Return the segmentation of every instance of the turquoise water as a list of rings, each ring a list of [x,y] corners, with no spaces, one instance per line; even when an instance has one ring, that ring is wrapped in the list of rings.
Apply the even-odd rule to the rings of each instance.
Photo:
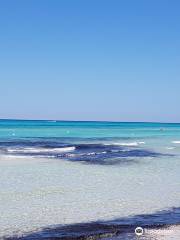
[[[179,137],[180,135],[180,124],[162,123],[135,123],[101,122],[84,122],[62,121],[34,121],[4,120],[0,120],[0,138],[10,138],[33,137],[82,137],[86,138],[91,137],[149,137]]]
[[[180,166],[180,124],[160,123],[126,123],[104,122],[78,122],[56,121],[34,121],[0,120],[0,237],[24,234],[31,231],[35,233],[41,230],[41,237],[45,233],[43,229],[50,226],[77,224],[89,224],[93,221],[104,222],[109,225],[116,224],[117,228],[123,224],[127,224],[127,229],[131,229],[138,224],[149,226],[161,224],[174,224],[180,223],[180,176],[179,172]],[[56,235],[61,236],[63,230],[57,230]],[[97,227],[89,225],[92,233]]]

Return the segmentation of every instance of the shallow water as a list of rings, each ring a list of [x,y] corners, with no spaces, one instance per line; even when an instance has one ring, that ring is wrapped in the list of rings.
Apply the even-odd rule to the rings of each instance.
[[[159,224],[175,224],[180,223],[179,209],[180,205],[180,176],[179,172],[180,166],[180,124],[132,123],[80,122],[27,121],[0,121],[0,237],[11,236],[27,232],[38,232],[38,229],[59,225],[83,223],[87,224],[91,222],[113,221],[117,225],[125,224],[134,227],[138,223],[139,215],[143,215],[140,222],[141,226],[148,217],[147,226]],[[161,214],[156,218],[157,212],[166,211],[170,211],[171,215]],[[58,234],[62,234],[60,229]]]

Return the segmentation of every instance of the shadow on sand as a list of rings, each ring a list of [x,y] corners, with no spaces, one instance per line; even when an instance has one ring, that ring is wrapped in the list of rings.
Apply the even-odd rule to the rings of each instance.
[[[71,240],[71,239],[78,240],[92,240],[105,238],[107,239],[113,237],[117,237],[123,234],[129,233],[133,233],[135,228],[138,226],[151,229],[154,228],[159,228],[166,227],[172,225],[180,224],[180,208],[170,208],[172,209],[157,212],[153,214],[138,215],[126,218],[119,218],[109,221],[101,221],[97,222],[83,223],[67,225],[59,225],[40,229],[35,232],[28,233],[23,236],[5,237],[2,239],[11,240],[45,240],[49,239],[54,240],[52,239]]]

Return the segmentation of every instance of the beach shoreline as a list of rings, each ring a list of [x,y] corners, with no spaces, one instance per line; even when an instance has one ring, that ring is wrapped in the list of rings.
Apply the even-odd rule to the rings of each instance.
[[[90,223],[88,224],[80,224],[70,225],[58,227],[53,227],[53,226],[42,229],[32,232],[20,234],[16,234],[9,236],[4,236],[3,239],[10,240],[45,240],[49,239],[70,240],[70,239],[77,240],[95,240],[99,239],[106,240],[137,240],[135,239],[144,240],[180,240],[180,224],[170,225],[159,225],[155,226],[143,227],[143,234],[138,236],[137,236],[135,232],[136,226],[129,226],[107,225],[95,223]]]

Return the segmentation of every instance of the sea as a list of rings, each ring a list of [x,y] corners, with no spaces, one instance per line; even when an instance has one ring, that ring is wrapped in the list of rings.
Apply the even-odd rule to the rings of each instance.
[[[179,226],[180,222],[180,123],[115,122],[75,121],[35,120],[0,120],[0,239],[87,239],[137,239],[135,229],[140,226],[144,231],[138,239],[161,239],[152,236],[153,229],[158,229]]]

